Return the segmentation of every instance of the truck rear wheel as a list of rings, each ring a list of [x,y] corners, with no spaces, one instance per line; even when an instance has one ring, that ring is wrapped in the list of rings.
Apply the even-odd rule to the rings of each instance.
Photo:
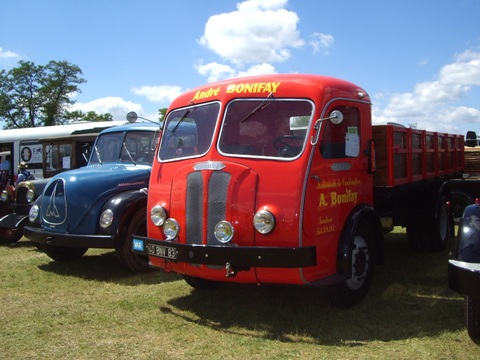
[[[480,300],[467,296],[465,298],[465,319],[466,323],[467,331],[471,339],[476,343],[480,343]]]
[[[153,270],[149,265],[149,258],[146,256],[139,255],[132,252],[131,241],[132,234],[133,235],[147,236],[146,223],[146,209],[142,208],[135,213],[131,219],[130,222],[124,225],[125,231],[119,232],[124,235],[120,243],[116,248],[116,252],[119,262],[131,271],[135,273],[144,273]]]
[[[409,214],[407,229],[407,238],[412,248],[418,251],[428,250],[426,251],[438,252],[444,250],[453,234],[453,220],[448,203],[450,197],[444,192],[437,201],[436,196],[428,197],[429,201],[427,203],[437,204],[431,207],[420,209]],[[420,207],[422,204],[416,204]]]
[[[58,246],[43,244],[41,246],[41,250],[52,259],[56,261],[70,261],[75,260],[80,258],[87,252],[88,248],[68,247],[62,246]]]
[[[362,301],[368,292],[373,276],[375,263],[374,256],[374,247],[373,234],[371,229],[367,223],[359,223],[356,229],[351,248],[351,270],[352,276],[343,282],[333,286],[328,289],[327,296],[329,301],[333,306],[341,308],[348,308]]]

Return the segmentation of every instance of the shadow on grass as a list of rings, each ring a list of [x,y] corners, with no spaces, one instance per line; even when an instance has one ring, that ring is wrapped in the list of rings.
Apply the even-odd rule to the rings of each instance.
[[[90,254],[88,252],[80,258],[72,261],[53,261],[37,266],[42,270],[64,276],[71,276],[89,280],[105,282],[111,282],[134,286],[144,284],[157,284],[163,282],[175,281],[181,278],[178,275],[167,273],[161,270],[153,270],[149,272],[141,274],[134,274],[122,266],[116,258],[115,251],[105,252],[97,254]]]
[[[285,341],[302,341],[330,345],[361,346],[371,341],[389,341],[420,337],[434,337],[446,331],[453,331],[464,329],[463,316],[463,299],[447,288],[447,253],[415,253],[410,250],[403,234],[398,236],[394,234],[387,237],[385,265],[377,267],[373,285],[366,299],[359,304],[349,309],[338,309],[333,307],[326,301],[324,290],[312,288],[267,286],[261,287],[250,285],[227,284],[208,290],[192,290],[189,295],[170,300],[160,311],[223,332],[229,332]]]

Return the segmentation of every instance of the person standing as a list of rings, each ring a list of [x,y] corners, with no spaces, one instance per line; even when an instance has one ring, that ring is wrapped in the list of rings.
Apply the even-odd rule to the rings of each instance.
[[[18,166],[19,170],[19,174],[18,175],[15,183],[15,187],[17,187],[20,182],[34,179],[34,177],[27,169],[28,166],[25,162],[21,162]]]

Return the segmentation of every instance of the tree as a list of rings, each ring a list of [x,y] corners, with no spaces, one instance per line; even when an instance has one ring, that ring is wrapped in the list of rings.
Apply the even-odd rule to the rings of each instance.
[[[110,113],[98,114],[94,111],[88,111],[87,113],[77,110],[70,112],[66,115],[66,117],[70,122],[73,121],[89,121],[93,122],[106,121],[113,121],[113,117]]]
[[[57,62],[52,60],[45,66],[37,65],[29,61],[20,61],[19,66],[8,71],[0,70],[0,119],[4,120],[7,128],[17,128],[64,124],[69,120],[68,107],[76,102],[69,96],[76,92],[80,92],[79,85],[87,81],[81,77],[82,72],[79,67],[64,61]]]
[[[163,122],[165,118],[166,112],[169,109],[165,108],[160,108],[159,111],[159,121],[162,122]]]

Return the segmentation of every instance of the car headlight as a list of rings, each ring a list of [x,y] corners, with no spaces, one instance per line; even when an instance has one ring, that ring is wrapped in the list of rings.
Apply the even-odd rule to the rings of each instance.
[[[175,239],[179,233],[180,227],[178,223],[175,219],[171,218],[165,220],[163,227],[163,231],[167,241],[170,241]]]
[[[215,237],[219,242],[223,243],[227,243],[231,241],[233,237],[234,233],[234,229],[232,224],[228,221],[222,220],[215,226],[214,233]]]
[[[266,210],[260,210],[254,215],[253,222],[255,228],[259,233],[263,234],[267,234],[271,232],[274,228],[275,226],[275,219],[272,213]]]
[[[8,202],[10,198],[10,194],[6,191],[4,189],[1,193],[1,201],[4,202]]]
[[[114,215],[112,210],[108,209],[101,214],[99,222],[99,225],[104,229],[108,228],[112,223],[114,218]]]
[[[39,206],[37,205],[33,205],[30,210],[29,213],[29,219],[31,223],[35,222],[38,217],[39,213]]]
[[[152,222],[157,226],[162,226],[164,223],[166,219],[167,215],[166,211],[163,206],[159,205],[155,205],[151,210],[150,213],[150,217]]]
[[[33,190],[29,189],[26,194],[26,200],[29,204],[30,203],[35,199],[35,192]]]

